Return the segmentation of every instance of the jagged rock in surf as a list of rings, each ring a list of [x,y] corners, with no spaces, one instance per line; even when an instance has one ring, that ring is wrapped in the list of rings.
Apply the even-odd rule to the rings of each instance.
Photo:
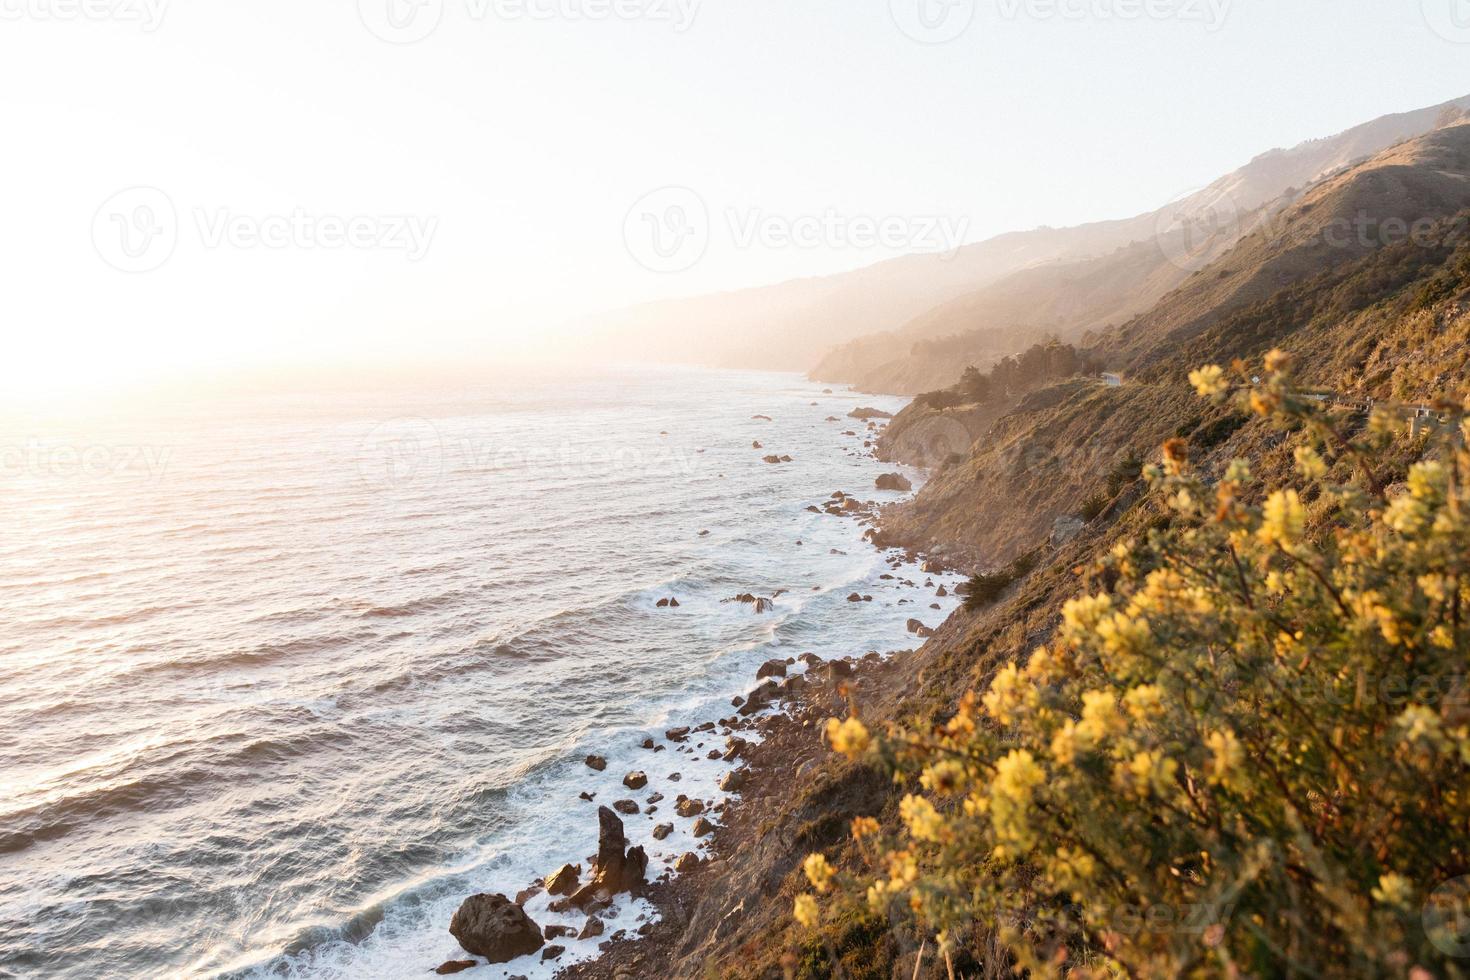
[[[571,894],[578,888],[581,871],[580,865],[564,864],[561,868],[546,879],[545,886],[548,894],[558,896]]]
[[[617,894],[637,889],[645,880],[648,862],[646,852],[641,846],[629,848],[622,820],[608,808],[599,808],[599,844],[596,859],[596,872],[591,881],[570,897],[569,905],[580,908],[586,908],[594,904],[605,905]]]

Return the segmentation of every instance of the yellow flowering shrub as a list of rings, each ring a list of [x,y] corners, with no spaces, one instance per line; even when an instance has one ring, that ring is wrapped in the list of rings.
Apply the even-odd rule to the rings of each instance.
[[[851,900],[904,919],[952,956],[1039,976],[1470,976],[1470,936],[1456,933],[1470,917],[1470,777],[1470,710],[1462,691],[1470,661],[1470,465],[1461,434],[1432,447],[1399,479],[1385,469],[1383,446],[1395,427],[1381,421],[1355,429],[1329,406],[1295,391],[1289,357],[1272,352],[1263,383],[1240,384],[1246,369],[1202,369],[1190,378],[1200,395],[1286,422],[1291,486],[1257,486],[1243,461],[1211,480],[1191,467],[1185,446],[1167,446],[1163,466],[1149,468],[1158,520],[1100,560],[1089,580],[1103,584],[1064,604],[1053,636],[1024,663],[1006,663],[937,728],[877,734],[851,720],[828,726],[832,747],[885,762],[909,788],[892,827],[864,818],[853,831],[868,874],[836,874],[824,861],[806,870],[823,899],[798,907],[799,917],[817,920],[831,905]],[[1447,893],[1463,906],[1444,913]]]

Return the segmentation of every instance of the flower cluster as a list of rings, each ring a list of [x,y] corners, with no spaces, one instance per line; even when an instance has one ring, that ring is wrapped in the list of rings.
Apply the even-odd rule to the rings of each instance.
[[[882,759],[919,790],[903,797],[893,827],[862,817],[852,830],[875,873],[847,877],[816,856],[805,867],[815,893],[798,899],[797,918],[811,925],[845,894],[861,895],[874,910],[900,910],[948,951],[970,935],[973,959],[1034,974],[1181,976],[1230,974],[1445,975],[1451,947],[1432,941],[1419,921],[1424,896],[1470,869],[1470,705],[1457,696],[1470,670],[1470,460],[1462,439],[1447,440],[1389,480],[1382,470],[1382,426],[1355,428],[1330,407],[1296,392],[1289,357],[1273,351],[1260,384],[1235,384],[1224,368],[1202,368],[1189,378],[1201,396],[1290,421],[1286,485],[1259,486],[1242,460],[1210,482],[1192,468],[1185,446],[1167,446],[1162,465],[1149,470],[1155,516],[1099,563],[1090,580],[1106,584],[1064,604],[1055,633],[1023,662],[1006,662],[942,724],[879,738],[854,719],[829,722],[828,739],[839,752]]]

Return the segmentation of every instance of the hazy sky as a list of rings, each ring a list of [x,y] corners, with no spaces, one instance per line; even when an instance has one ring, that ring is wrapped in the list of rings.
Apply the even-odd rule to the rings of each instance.
[[[44,392],[187,371],[276,363],[448,356],[492,343],[532,348],[560,320],[633,302],[852,268],[902,251],[1044,224],[1061,225],[1146,211],[1241,164],[1258,152],[1470,93],[1470,0],[908,0],[54,0],[0,0],[0,130],[5,136],[0,311],[10,354],[7,388]],[[677,235],[679,227],[644,227],[640,200],[707,211],[709,247],[694,257],[647,250],[649,234]]]

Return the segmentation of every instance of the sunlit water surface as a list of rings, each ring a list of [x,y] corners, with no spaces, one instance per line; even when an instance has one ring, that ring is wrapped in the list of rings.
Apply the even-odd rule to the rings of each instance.
[[[789,375],[629,368],[594,376],[417,390],[238,397],[71,427],[21,419],[0,434],[0,976],[76,977],[247,974],[317,977],[417,976],[458,952],[445,927],[460,899],[478,890],[517,892],[537,876],[595,851],[596,807],[577,798],[586,789],[603,802],[629,795],[618,783],[629,767],[648,769],[651,792],[709,792],[725,764],[667,752],[654,759],[637,745],[670,724],[718,717],[764,659],[810,651],[829,657],[912,646],[907,618],[937,624],[953,600],[899,584],[855,522],[806,511],[837,488],[891,501],[872,484],[886,466],[860,456],[862,424],[845,417],[859,403],[897,410],[898,400],[834,393]],[[657,868],[693,844],[681,819],[677,834],[658,845],[649,836],[655,817],[629,818],[629,837],[649,845]],[[766,616],[724,598],[781,591]],[[545,976],[552,968],[528,960],[476,974]],[[638,902],[620,908],[612,928],[635,928],[652,910]],[[580,760],[594,750],[613,760],[606,774],[593,773]],[[791,454],[791,464],[764,464],[765,453]],[[594,950],[574,942],[561,963]]]

